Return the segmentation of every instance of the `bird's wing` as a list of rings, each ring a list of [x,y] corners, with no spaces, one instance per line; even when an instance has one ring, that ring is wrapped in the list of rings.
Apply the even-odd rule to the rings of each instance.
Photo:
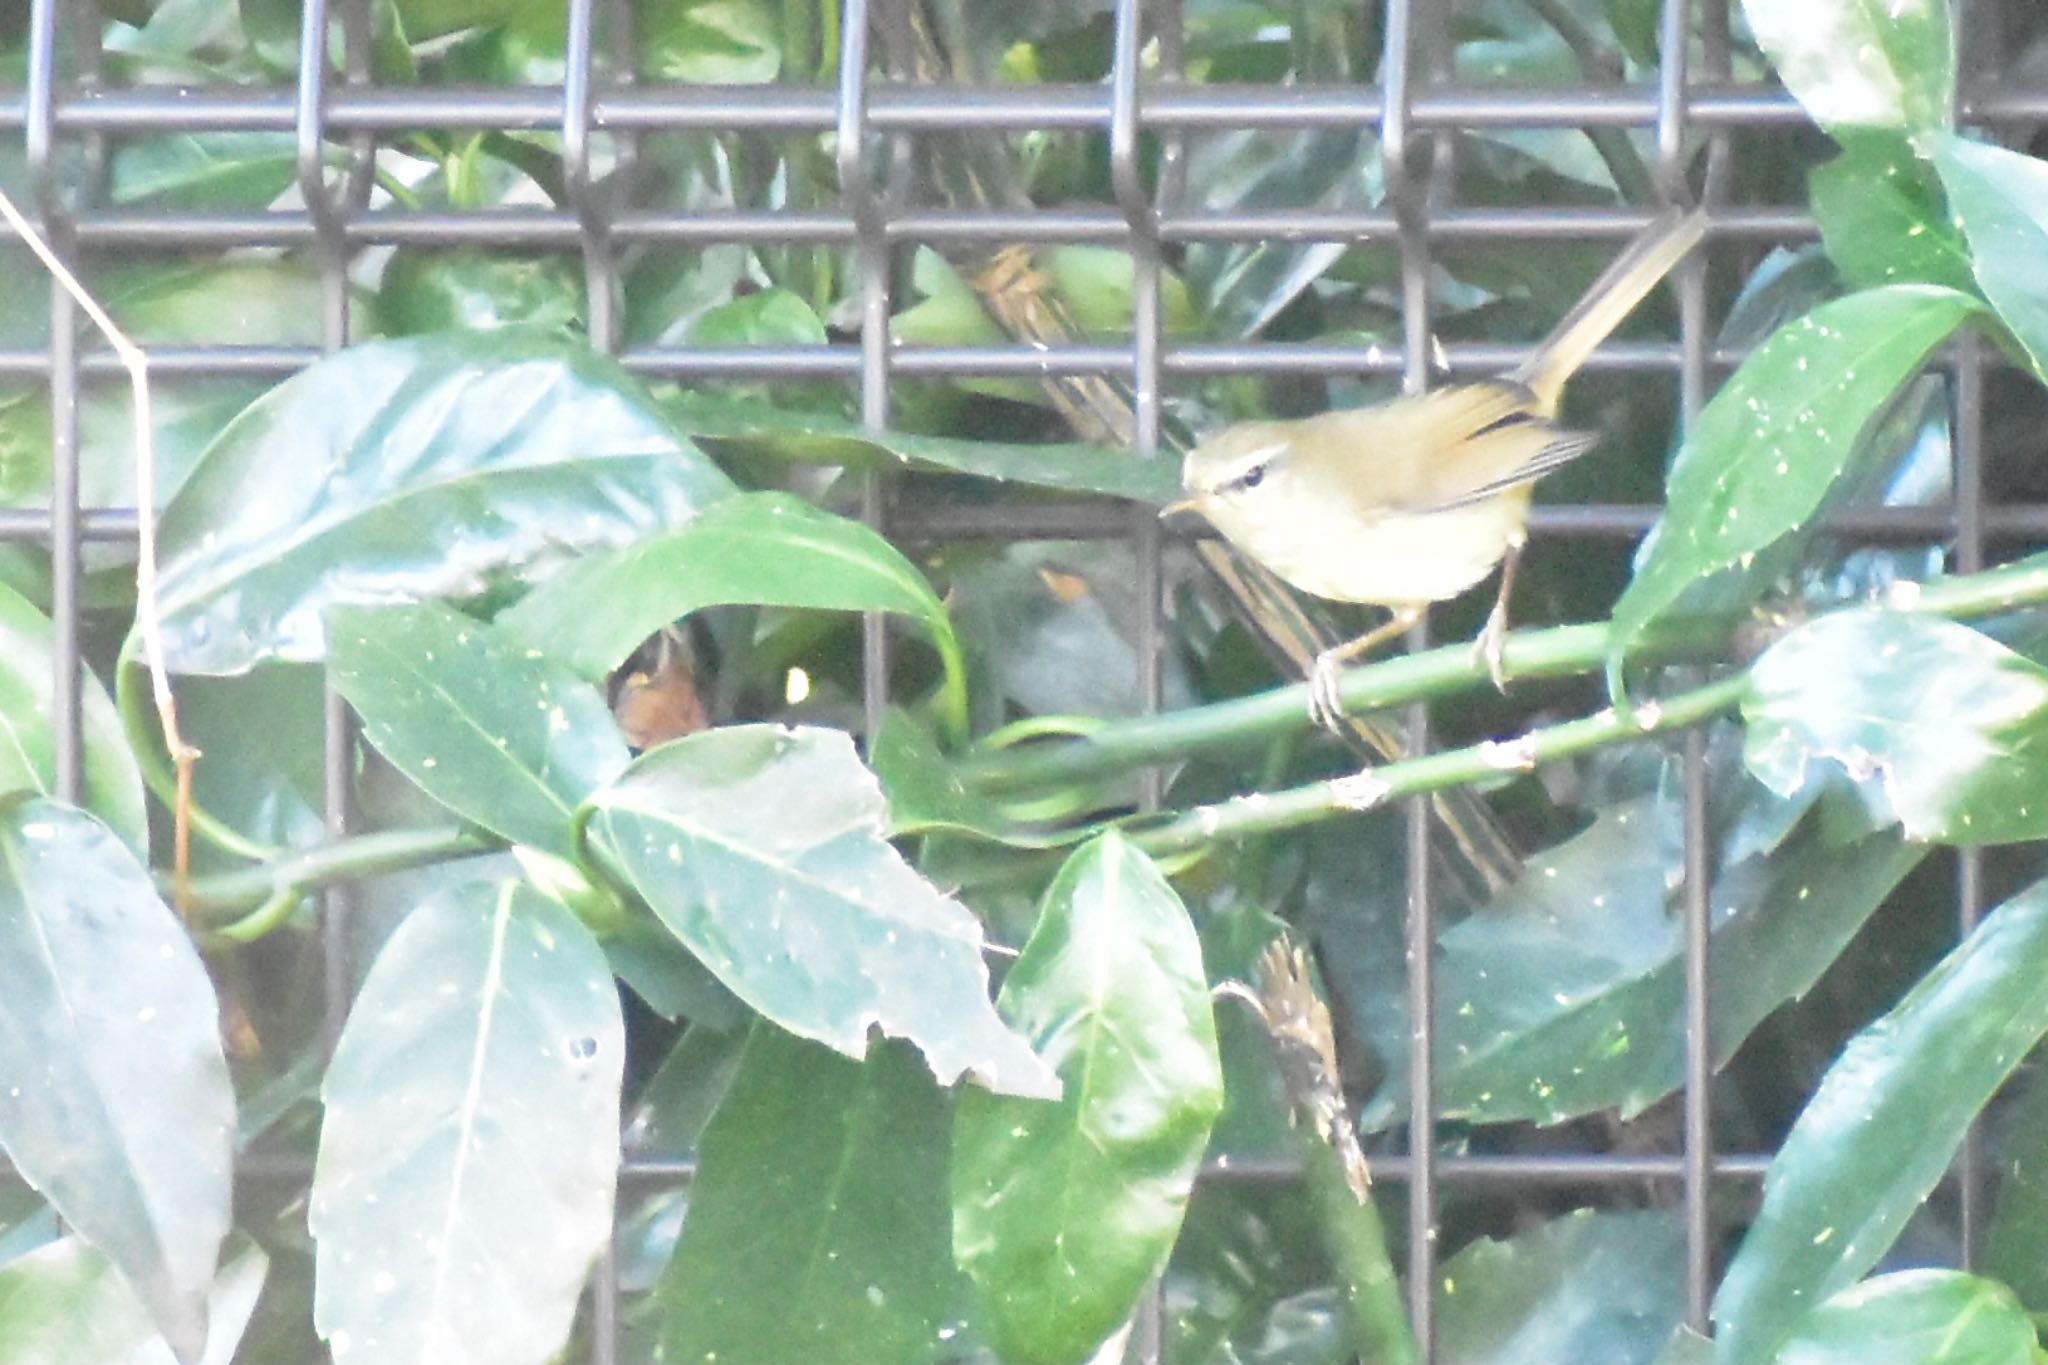
[[[1414,515],[1463,507],[1532,481],[1591,449],[1598,434],[1558,427],[1540,414],[1528,389],[1510,380],[1498,380],[1450,386],[1379,407],[1328,414],[1314,447],[1348,464],[1350,476],[1331,480],[1355,499],[1362,516]]]

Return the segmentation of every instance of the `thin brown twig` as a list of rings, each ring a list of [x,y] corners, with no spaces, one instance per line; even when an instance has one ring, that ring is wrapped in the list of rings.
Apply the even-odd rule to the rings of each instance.
[[[0,215],[105,338],[129,377],[132,393],[138,529],[137,622],[164,739],[177,774],[174,849],[175,895],[180,916],[186,915],[189,898],[189,817],[193,766],[201,752],[182,738],[165,658],[157,599],[157,567],[154,438],[146,353],[125,334],[66,265],[42,235],[4,192],[0,192]]]

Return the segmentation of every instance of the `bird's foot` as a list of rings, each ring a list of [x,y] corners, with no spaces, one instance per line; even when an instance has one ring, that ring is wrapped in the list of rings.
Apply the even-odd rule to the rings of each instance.
[[[1308,714],[1313,723],[1333,733],[1342,733],[1345,713],[1338,689],[1339,669],[1342,656],[1342,650],[1332,649],[1317,654],[1308,676]]]
[[[1506,690],[1504,659],[1507,630],[1506,612],[1497,605],[1489,615],[1485,624],[1474,644],[1473,657],[1476,662],[1483,662],[1496,689],[1502,692]]]

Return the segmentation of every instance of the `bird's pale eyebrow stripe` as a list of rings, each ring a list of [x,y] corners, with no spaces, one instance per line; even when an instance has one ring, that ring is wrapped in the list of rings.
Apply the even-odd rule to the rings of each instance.
[[[1286,439],[1257,448],[1241,457],[1232,466],[1233,477],[1239,476],[1269,459],[1287,451],[1290,444]]]

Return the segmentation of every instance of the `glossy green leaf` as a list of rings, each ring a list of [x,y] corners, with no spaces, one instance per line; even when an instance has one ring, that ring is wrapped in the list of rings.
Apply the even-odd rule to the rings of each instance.
[[[1141,461],[1124,452],[1101,446],[1003,443],[892,432],[868,433],[856,424],[823,414],[791,412],[762,403],[688,391],[671,396],[665,404],[677,426],[689,435],[743,452],[802,462],[868,467],[920,467],[1065,492],[1106,494],[1162,506],[1180,497],[1179,470],[1172,460]]]
[[[1805,525],[1856,458],[1864,428],[1932,350],[1983,305],[1958,291],[1923,285],[1897,285],[1840,298],[1781,328],[1748,358],[1701,413],[1670,473],[1666,509],[1638,557],[1633,579],[1613,610],[1609,689],[1621,696],[1623,654],[1649,624],[1663,616],[1698,579],[1739,565]]]
[[[324,731],[326,687],[321,669],[305,666],[265,665],[237,677],[183,679],[176,688],[180,725],[186,738],[203,752],[193,771],[194,802],[212,816],[254,841],[277,846],[302,846],[326,838],[324,811],[324,746],[314,740]],[[251,735],[293,737],[305,742],[250,743]]]
[[[179,672],[238,673],[269,657],[311,662],[324,654],[321,614],[330,606],[473,594],[505,578],[535,577],[574,551],[624,543],[686,519],[730,490],[730,482],[675,433],[635,383],[613,363],[571,343],[517,330],[368,344],[323,360],[258,400],[222,434],[162,517],[161,603],[167,652]]]
[[[1087,836],[1085,828],[1045,826],[1030,823],[967,782],[954,762],[944,754],[934,733],[918,716],[898,707],[886,712],[871,744],[870,761],[889,802],[889,828],[899,836],[942,830],[970,834],[1020,848],[1045,848],[1074,843]]]
[[[842,731],[757,725],[717,728],[674,741],[644,754],[617,782],[592,797],[586,837],[597,860],[648,903],[683,943],[733,992],[783,1028],[859,1059],[867,1053],[870,1028],[914,1042],[945,1084],[966,1072],[993,1090],[1037,1096],[1057,1094],[1058,1082],[1022,1039],[1005,1027],[988,1000],[980,926],[966,909],[921,878],[887,841],[882,792]]]
[[[1774,65],[1781,80],[1820,125],[1828,130],[1881,127],[1921,134],[1948,129],[1954,118],[1955,56],[1951,42],[1949,7],[1945,0],[1806,0],[1792,5],[1776,0],[1744,0],[1743,10],[1755,38]]]
[[[206,1334],[206,1299],[229,1216],[234,1099],[218,1030],[218,1005],[204,966],[174,913],[160,900],[147,870],[114,832],[82,811],[33,797],[0,807],[0,979],[6,982],[7,1007],[0,1011],[0,1143],[19,1172],[86,1238],[118,1266],[182,1360],[194,1359]]]
[[[2010,1290],[1996,1281],[1952,1269],[1918,1269],[1886,1274],[1840,1292],[1806,1316],[1773,1359],[1773,1365],[2026,1365],[2043,1359],[2033,1323]]]
[[[635,48],[643,75],[655,80],[719,84],[742,84],[774,81],[781,68],[783,58],[777,11],[763,0],[648,0],[636,13]]]
[[[1996,1154],[1996,1167],[2001,1171],[1996,1204],[1984,1242],[1981,1272],[2009,1286],[2032,1312],[2048,1311],[2048,1085],[2037,1072],[2027,1083],[2025,1095],[2008,1118]]]
[[[2031,359],[2037,375],[2048,376],[2048,285],[2041,280],[2038,264],[2048,245],[2048,162],[2010,150],[1947,135],[1933,142],[1933,163],[1947,192],[1955,223],[1967,244],[1978,287]]]
[[[653,1298],[662,1319],[662,1359],[675,1365],[873,1365],[911,1365],[936,1359],[959,1328],[948,1319],[958,1300],[945,1196],[949,1107],[945,1095],[906,1047],[879,1045],[862,1064],[760,1024],[741,1053],[739,1069],[703,1136],[699,1166],[679,1244]]]
[[[463,817],[512,841],[572,859],[571,819],[580,802],[625,769],[630,756],[601,694],[557,663],[443,604],[426,603],[400,608],[340,608],[330,614],[327,625],[332,682],[363,718],[365,738],[425,791]]]
[[[158,135],[117,147],[110,160],[108,194],[113,204],[221,212],[253,212],[267,209],[295,184],[297,169],[296,139],[291,133],[210,131]]]
[[[349,1015],[322,1088],[325,1111],[308,1217],[318,1245],[315,1320],[336,1358],[446,1365],[542,1365],[563,1347],[588,1269],[608,1243],[616,1178],[624,1038],[616,988],[598,945],[567,910],[517,882],[473,884],[420,906],[386,941]]]
[[[1005,980],[998,1007],[1062,1078],[1066,1095],[1052,1104],[971,1092],[962,1096],[954,1137],[953,1214],[955,1256],[974,1284],[987,1336],[1005,1362],[1062,1365],[1082,1361],[1128,1318],[1142,1289],[1163,1267],[1181,1223],[1194,1176],[1222,1102],[1221,1064],[1200,946],[1186,911],[1149,858],[1112,833],[1087,845],[1070,858],[1046,894],[1037,927]]]
[[[2044,882],[1994,910],[1891,1011],[1851,1040],[1828,1072],[1765,1173],[1762,1207],[1725,1274],[1714,1304],[1718,1359],[1726,1365],[1769,1362],[1806,1313],[1877,1264],[1917,1206],[1941,1179],[1973,1120],[2048,1029],[2048,884]]]
[[[1685,1246],[1682,1224],[1672,1210],[1599,1212],[1584,1208],[1499,1241],[1481,1238],[1441,1265],[1438,1282],[1438,1359],[1458,1365],[1560,1365],[1564,1362],[1634,1365],[1652,1360],[1683,1317]]]
[[[1809,174],[1810,197],[1827,251],[1844,281],[1856,288],[1874,288],[1897,283],[1928,283],[1972,293],[1976,289],[1970,259],[1943,198],[1941,185],[1927,162],[1918,158],[1903,137],[1868,135],[1850,139],[1842,154]]]
[[[404,336],[453,329],[483,330],[519,325],[559,329],[575,326],[585,314],[582,264],[570,255],[513,254],[467,247],[450,249],[401,248],[385,267],[377,293],[376,315],[381,328],[389,335]]]
[[[56,775],[55,738],[52,726],[55,669],[52,624],[32,604],[4,585],[0,585],[0,794],[25,791],[54,796]],[[140,773],[110,698],[89,673],[82,678],[82,724],[84,736],[84,805],[111,827],[132,850],[143,851],[147,845],[146,813]]]
[[[504,625],[586,678],[602,678],[661,626],[704,607],[735,603],[888,612],[909,616],[926,627],[946,667],[949,715],[958,729],[965,725],[965,677],[948,613],[914,565],[870,528],[785,493],[765,492],[730,496],[680,528],[648,537],[624,549],[585,557],[501,616]]]
[[[177,1357],[130,1288],[106,1258],[81,1239],[66,1236],[0,1268],[0,1365],[169,1365]],[[230,1257],[211,1285],[206,1349],[192,1358],[199,1365],[229,1365],[235,1355],[265,1282],[270,1262],[261,1248],[249,1243]]]
[[[1684,1072],[1683,945],[1675,891],[1680,863],[1677,801],[1617,805],[1576,839],[1531,861],[1523,876],[1486,909],[1440,935],[1437,1102],[1441,1114],[1481,1122],[1533,1121],[1547,1124],[1612,1108],[1630,1119],[1681,1085]],[[1925,850],[1884,834],[1845,842],[1811,819],[1769,858],[1751,858],[1722,873],[1710,893],[1710,1001],[1714,1062],[1722,1065],[1770,1013],[1811,986]],[[1375,1129],[1395,1122],[1406,1109],[1405,1091],[1397,1084],[1370,1104],[1363,1121]]]
[[[1801,788],[1817,764],[1837,769],[1847,778],[1877,826],[1897,822],[1908,839],[1975,845],[2025,840],[2048,836],[2048,671],[1968,626],[1922,615],[1872,608],[1832,613],[1796,629],[1773,644],[1754,664],[1743,710],[1748,727],[1744,758],[1752,774],[1783,795]]]

